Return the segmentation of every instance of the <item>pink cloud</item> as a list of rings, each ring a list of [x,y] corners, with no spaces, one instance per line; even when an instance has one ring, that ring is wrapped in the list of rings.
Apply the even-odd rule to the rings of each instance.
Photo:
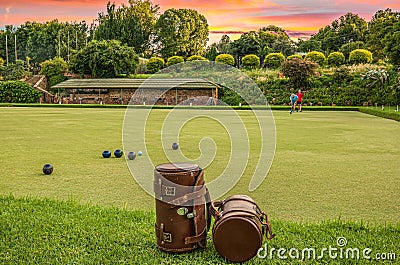
[[[372,15],[380,9],[391,8],[395,10],[400,9],[400,2],[396,0],[322,0],[318,1],[310,0],[265,0],[261,1],[257,0],[153,0],[153,4],[159,4],[162,12],[170,8],[191,8],[196,10],[206,17],[210,26],[210,30],[226,30],[241,31],[256,30],[264,26],[273,24],[289,30],[316,30],[328,24],[348,12],[356,13],[367,20],[371,19]],[[98,14],[105,11],[108,0],[35,0],[31,1],[25,0],[9,0],[0,2],[0,28],[8,24],[18,25],[28,21],[44,22],[57,18],[61,21],[80,21],[84,20],[88,23],[97,18]],[[129,0],[115,0],[117,5],[123,3],[127,4]]]

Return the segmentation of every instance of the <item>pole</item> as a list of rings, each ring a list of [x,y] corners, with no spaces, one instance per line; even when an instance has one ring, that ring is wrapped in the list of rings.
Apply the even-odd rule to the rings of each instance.
[[[17,63],[18,58],[17,53],[17,37],[15,33],[14,38],[15,52],[15,60]]]
[[[70,54],[69,51],[69,43],[70,39],[69,32],[68,30],[67,39],[67,59],[69,63]]]
[[[61,41],[60,32],[58,32],[58,57],[61,57]]]
[[[6,35],[6,63],[7,67],[9,63],[8,60],[8,35]]]

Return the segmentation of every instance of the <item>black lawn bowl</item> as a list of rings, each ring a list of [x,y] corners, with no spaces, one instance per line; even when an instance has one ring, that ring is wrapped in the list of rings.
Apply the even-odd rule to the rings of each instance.
[[[104,150],[102,154],[103,158],[110,158],[111,156],[111,152],[107,150],[105,150],[105,152]]]
[[[128,155],[128,159],[130,160],[134,160],[136,156],[136,153],[132,151],[133,152],[129,152]]]
[[[53,165],[51,164],[45,164],[43,167],[43,173],[47,175],[48,175],[52,174],[53,170]]]
[[[179,144],[175,142],[172,144],[172,149],[175,150],[177,150],[179,148]]]
[[[123,151],[119,149],[116,149],[114,152],[114,156],[118,158],[122,157],[123,153]]]

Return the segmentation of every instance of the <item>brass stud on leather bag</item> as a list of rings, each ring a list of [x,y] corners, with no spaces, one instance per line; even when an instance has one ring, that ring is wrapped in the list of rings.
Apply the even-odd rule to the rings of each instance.
[[[255,256],[262,245],[264,233],[267,239],[272,239],[275,235],[273,234],[266,214],[262,212],[255,202],[249,196],[243,195],[234,195],[222,201],[215,201],[211,203],[210,211],[215,220],[212,232],[214,245],[219,254],[228,260],[234,262],[243,262],[249,260]]]

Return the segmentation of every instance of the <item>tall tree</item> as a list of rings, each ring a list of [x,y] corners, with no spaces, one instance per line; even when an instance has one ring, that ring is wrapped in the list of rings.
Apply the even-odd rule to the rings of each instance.
[[[239,39],[234,41],[231,45],[232,49],[232,53],[236,56],[237,61],[240,62],[242,57],[249,54],[254,54],[260,57],[260,52],[261,54],[262,49],[259,36],[257,32],[255,31],[251,31],[249,32],[243,33]]]
[[[392,34],[387,34],[384,39],[385,47],[383,52],[387,53],[388,57],[393,64],[400,68],[400,21],[398,21],[393,25],[392,30]]]
[[[156,24],[156,45],[159,49],[162,56],[166,58],[176,55],[182,56],[186,58],[192,55],[203,55],[204,53],[206,44],[208,40],[208,24],[206,19],[203,15],[192,9],[168,9],[161,15]]]
[[[228,54],[232,53],[232,49],[231,44],[232,42],[229,36],[227,35],[223,35],[220,40],[216,43],[212,43],[211,45],[206,48],[205,53],[205,57],[209,60],[214,61],[216,57],[220,54]]]
[[[374,55],[375,59],[385,59],[384,49],[386,45],[385,36],[390,35],[395,32],[393,30],[393,25],[400,21],[400,12],[396,12],[389,9],[384,10],[380,10],[376,12],[372,19],[368,24],[368,29],[366,33],[366,39],[367,47]],[[387,37],[390,38],[390,36]]]
[[[118,40],[122,43],[134,48],[136,52],[144,55],[149,48],[150,41],[155,24],[157,20],[157,16],[159,9],[159,5],[153,5],[150,0],[129,0],[129,5],[125,7],[124,3],[121,7],[116,7],[114,2],[112,5],[109,1],[107,7],[107,13],[100,13],[97,20],[99,24],[94,30],[95,39],[100,40],[111,40],[113,39]]]
[[[327,54],[334,51],[338,51],[342,45],[350,42],[361,41],[365,41],[365,33],[367,29],[367,23],[364,19],[359,17],[357,14],[347,13],[346,15],[342,16],[337,20],[335,20],[329,25],[319,30],[320,31],[309,39],[315,41],[320,41],[322,50]]]

